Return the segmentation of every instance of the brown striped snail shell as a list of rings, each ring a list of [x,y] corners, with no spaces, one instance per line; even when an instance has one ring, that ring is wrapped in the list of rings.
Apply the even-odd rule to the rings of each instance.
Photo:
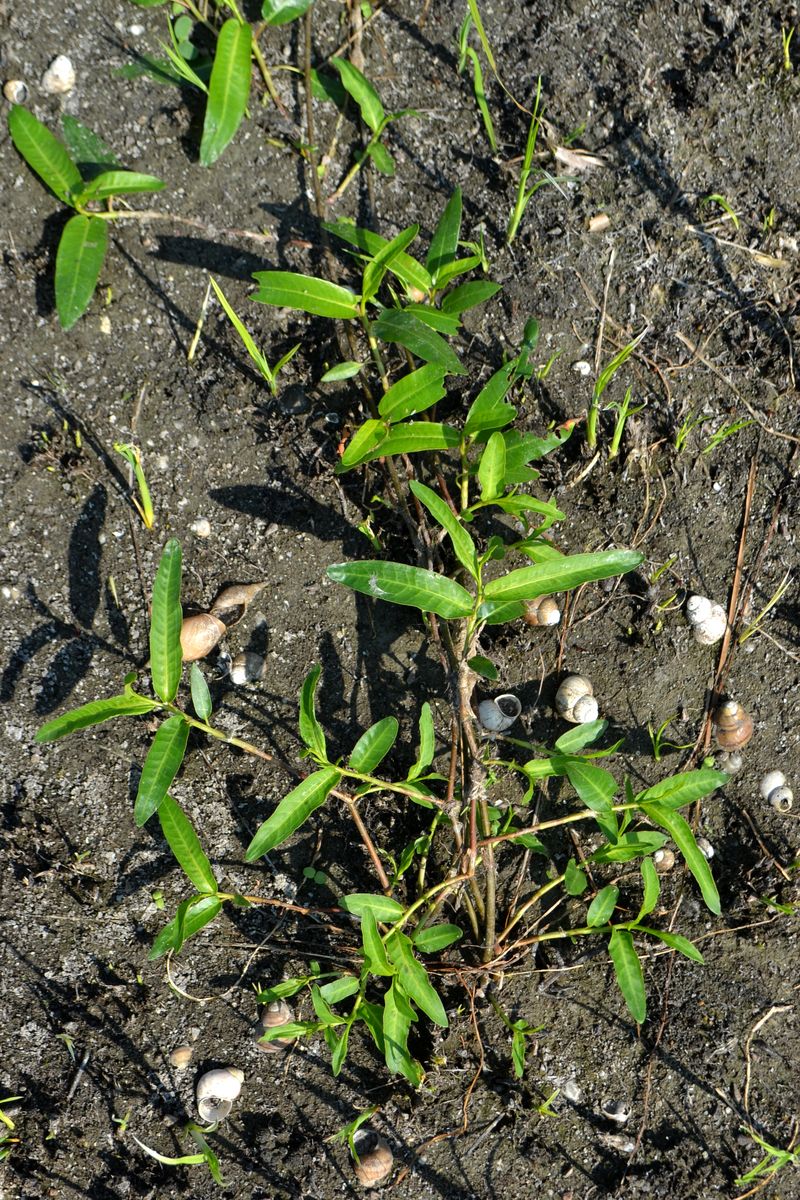
[[[561,612],[556,601],[553,596],[541,596],[525,603],[523,618],[526,623],[532,626],[554,626],[558,624],[561,618]]]
[[[675,853],[668,847],[662,847],[654,852],[653,857],[653,862],[656,868],[659,873],[665,873],[671,870],[675,864]]]
[[[365,1189],[378,1186],[386,1180],[392,1171],[393,1163],[393,1155],[391,1149],[385,1139],[375,1131],[367,1128],[362,1128],[355,1133],[353,1141],[358,1159],[355,1169],[356,1178]]]
[[[226,627],[224,623],[209,613],[200,613],[183,619],[180,637],[183,660],[187,662],[195,661],[204,657],[214,649],[226,632]]]
[[[731,751],[743,748],[751,739],[753,732],[753,723],[751,718],[737,701],[728,699],[722,702],[716,710],[713,720],[717,744],[723,750]]]
[[[294,1021],[294,1012],[285,1000],[279,999],[271,1002],[264,1007],[259,1020],[259,1035],[258,1048],[264,1052],[273,1053],[284,1050],[293,1042],[294,1038],[276,1038],[269,1041],[260,1040],[264,1032],[290,1023]]]

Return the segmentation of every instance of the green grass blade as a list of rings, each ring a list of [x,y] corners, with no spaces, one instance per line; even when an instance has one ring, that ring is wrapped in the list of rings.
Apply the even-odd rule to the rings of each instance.
[[[443,338],[411,313],[395,309],[384,309],[373,325],[373,331],[381,340],[401,345],[426,362],[434,362],[440,364],[449,374],[462,375],[467,373],[455,353]]]
[[[335,57],[330,60],[330,64],[338,71],[344,88],[359,106],[362,118],[373,134],[377,133],[385,117],[385,112],[377,91],[361,72],[347,60]]]
[[[469,533],[449,507],[432,489],[416,481],[412,481],[410,487],[412,492],[428,510],[436,522],[447,532],[458,560],[476,581],[478,577],[477,558],[476,548]]]
[[[134,818],[137,826],[141,827],[162,804],[183,761],[188,739],[190,727],[182,715],[174,714],[168,718],[159,726],[143,766],[134,808]]]
[[[467,52],[470,58],[473,70],[473,89],[474,97],[482,118],[485,132],[492,152],[496,154],[498,147],[496,135],[486,96],[482,69],[477,53],[469,46]]]
[[[163,833],[179,865],[195,888],[202,893],[216,893],[218,889],[217,883],[210,863],[202,848],[196,833],[191,823],[175,800],[167,793],[158,809],[159,819]]]
[[[8,117],[8,126],[14,146],[31,168],[60,200],[71,205],[70,193],[81,189],[83,182],[79,171],[63,145],[33,114],[23,107],[13,105]]]
[[[330,766],[315,772],[303,781],[279,803],[275,811],[258,829],[245,854],[245,860],[251,862],[274,849],[290,837],[325,801],[329,793],[338,783],[341,777],[339,771]]]
[[[415,607],[424,612],[433,612],[446,619],[465,617],[472,612],[474,599],[461,585],[446,577],[425,569],[402,564],[377,560],[366,560],[359,562],[348,562],[331,565],[327,570],[328,577],[370,597],[401,605]]]
[[[440,269],[455,260],[458,248],[462,215],[462,197],[460,188],[456,188],[446,206],[438,223],[431,242],[425,265],[431,275],[435,286]]]
[[[476,0],[468,0],[468,8],[477,32],[481,42],[482,47],[491,68],[496,77],[498,76],[497,68],[491,47],[486,34]]]
[[[219,34],[209,85],[207,103],[200,149],[200,162],[204,167],[213,164],[234,136],[243,118],[250,90],[252,34],[250,26],[232,18],[224,22]]]
[[[602,552],[565,556],[559,560],[545,562],[513,571],[489,583],[485,590],[487,598],[507,600],[526,600],[576,587],[586,582],[599,580],[630,571],[642,563],[643,555],[636,551],[613,550]]]
[[[112,170],[102,172],[83,188],[81,194],[81,204],[90,199],[99,200],[117,195],[159,191],[166,186],[164,182],[151,175],[123,170]]]
[[[315,697],[322,670],[321,665],[315,665],[305,678],[300,692],[299,723],[299,732],[304,743],[312,752],[315,757],[322,761],[326,759],[326,742],[324,732],[316,716],[315,707]]]
[[[171,703],[176,696],[182,672],[182,655],[180,641],[182,618],[180,598],[182,553],[180,543],[175,539],[170,539],[166,544],[162,553],[153,589],[150,641],[151,669],[154,690],[159,698],[166,703]]]
[[[429,363],[402,377],[387,390],[380,401],[378,409],[380,416],[391,423],[403,420],[427,410],[445,396],[446,392],[444,385],[445,368],[437,363]]]
[[[55,276],[55,290],[56,306],[61,326],[66,330],[71,328],[87,308],[93,296],[106,254],[108,242],[108,223],[99,218],[79,214],[70,218],[63,230],[56,255]]]
[[[395,743],[399,727],[397,719],[391,715],[372,725],[360,738],[351,752],[349,764],[351,770],[371,775]]]
[[[221,288],[213,277],[209,277],[210,282],[223,309],[237,333],[248,354],[262,375],[268,382],[273,380],[273,373],[267,360],[244,324],[235,312],[224,294]]]
[[[609,951],[618,985],[630,1012],[636,1022],[641,1025],[646,1017],[646,998],[641,964],[635,949],[631,933],[627,930],[615,928],[610,936]]]
[[[145,697],[131,693],[102,700],[93,701],[49,721],[38,730],[35,736],[35,741],[40,743],[54,741],[78,731],[120,716],[131,716],[144,714],[158,708],[160,704]]]
[[[274,271],[254,272],[254,278],[259,285],[259,290],[250,298],[257,302],[300,310],[311,314],[334,318],[351,318],[356,316],[358,297],[349,289],[321,279],[292,272]]]
[[[680,813],[662,804],[656,803],[644,803],[640,805],[643,813],[669,833],[682,855],[689,869],[699,886],[705,902],[710,911],[716,915],[721,913],[721,901],[708,862],[697,845],[691,828]]]

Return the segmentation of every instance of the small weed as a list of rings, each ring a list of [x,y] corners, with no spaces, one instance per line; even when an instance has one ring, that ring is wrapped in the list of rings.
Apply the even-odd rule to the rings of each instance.
[[[132,469],[135,477],[139,493],[138,497],[134,496],[131,497],[132,502],[147,529],[151,530],[155,523],[155,516],[150,492],[144,471],[140,450],[135,446],[125,443],[114,443],[114,450],[122,456]]]
[[[608,457],[613,459],[618,454],[621,441],[628,418],[642,411],[646,405],[642,404],[631,408],[632,394],[632,389],[628,387],[623,401],[619,404],[613,403],[609,405],[609,409],[616,412],[615,423],[611,441],[609,446]]]
[[[690,412],[686,417],[677,431],[674,444],[677,452],[681,453],[686,445],[687,440],[689,436],[694,429],[698,428],[711,419],[709,415],[700,414],[696,416]]]
[[[277,381],[280,373],[300,349],[300,343],[298,343],[279,359],[275,366],[271,367],[266,357],[256,344],[253,338],[228,301],[221,288],[212,277],[210,282],[227,316],[237,333],[248,354],[267,384],[272,395],[277,395]]]
[[[600,373],[595,383],[591,402],[587,414],[587,444],[593,450],[597,444],[598,421],[600,413],[600,401],[606,389],[616,374],[627,361],[649,331],[649,327],[645,327],[642,331],[618,352]],[[618,429],[620,437],[629,413],[625,410],[621,429],[619,413],[615,427],[615,436]],[[622,406],[618,411],[622,413]]]
[[[790,1166],[800,1165],[800,1151],[775,1147],[760,1136],[751,1128],[743,1127],[743,1131],[764,1154],[761,1160],[749,1171],[735,1180],[736,1186],[745,1186],[758,1181],[768,1182],[779,1172]]]
[[[656,729],[650,721],[647,726],[655,761],[661,761],[665,749],[680,751],[690,748],[694,744],[693,742],[682,744],[672,742],[665,739],[666,730],[675,718],[669,717]]]
[[[735,211],[725,197],[719,194],[711,194],[700,200],[700,206],[701,210],[710,204],[714,204],[718,205],[732,222],[735,229],[739,230],[739,220]]]
[[[782,69],[787,72],[792,72],[793,66],[791,55],[791,45],[795,32],[796,27],[787,28],[782,26],[781,33],[782,65]]]
[[[463,73],[468,58],[472,66],[474,98],[482,119],[486,136],[492,151],[496,154],[498,147],[496,136],[492,119],[485,94],[482,68],[477,53],[469,44],[468,40],[470,31],[473,25],[473,19],[471,13],[467,11],[459,31],[458,38],[459,57],[457,69],[459,76]]]
[[[754,419],[740,419],[729,423],[724,423],[721,428],[714,433],[708,440],[702,451],[703,454],[709,454],[718,449],[721,444],[741,431],[755,423]]]
[[[770,598],[754,619],[744,628],[738,638],[738,644],[741,645],[758,632],[761,624],[767,615],[779,602],[787,590],[791,581],[791,574],[788,570]]]

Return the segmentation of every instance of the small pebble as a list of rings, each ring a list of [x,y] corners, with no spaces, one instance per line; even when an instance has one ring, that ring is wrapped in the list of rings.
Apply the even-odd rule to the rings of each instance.
[[[610,227],[611,223],[609,216],[605,213],[598,213],[590,218],[588,222],[588,231],[591,233],[600,233],[605,231]]]
[[[170,1053],[169,1060],[171,1065],[178,1070],[185,1069],[189,1064],[192,1057],[193,1051],[190,1046],[184,1045],[176,1048]]]
[[[43,91],[49,94],[66,94],[73,90],[76,80],[75,70],[71,61],[66,55],[58,55],[50,64],[42,78],[41,84]]]
[[[110,336],[112,331],[111,320],[107,314],[102,314],[99,321],[99,328],[101,333],[106,336]]]
[[[128,27],[128,33],[134,37],[138,37],[142,35],[145,31],[144,25],[136,23],[138,24],[133,24]]]
[[[28,87],[22,80],[8,80],[3,87],[3,93],[6,100],[13,104],[24,104],[28,98]]]
[[[199,518],[190,525],[190,531],[196,536],[200,538],[208,538],[211,534],[211,525],[208,519],[204,518]]]

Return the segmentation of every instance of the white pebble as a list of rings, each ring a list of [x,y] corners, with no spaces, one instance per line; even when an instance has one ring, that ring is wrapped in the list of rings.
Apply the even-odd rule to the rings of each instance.
[[[203,538],[208,538],[211,534],[211,525],[208,519],[204,518],[199,518],[190,525],[190,531],[198,537]]]
[[[73,90],[76,80],[75,70],[70,59],[64,55],[58,55],[50,64],[42,78],[41,84],[43,91],[49,94],[65,94]]]
[[[572,369],[579,374],[586,377],[592,373],[592,366],[587,360],[578,360],[572,363]]]

